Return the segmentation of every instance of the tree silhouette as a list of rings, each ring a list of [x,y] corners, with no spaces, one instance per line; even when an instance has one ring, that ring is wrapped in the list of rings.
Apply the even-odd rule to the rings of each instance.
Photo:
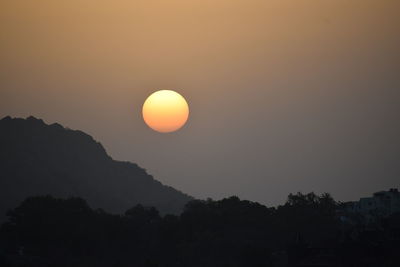
[[[9,220],[0,227],[0,266],[190,266],[303,266],[319,264],[325,266],[370,266],[398,266],[397,251],[400,239],[399,214],[384,219],[378,229],[363,229],[361,225],[346,225],[340,222],[336,212],[340,207],[329,194],[299,193],[289,195],[286,203],[276,208],[268,208],[258,203],[232,197],[216,201],[209,199],[205,201],[195,200],[188,203],[180,216],[174,215],[160,216],[156,208],[137,205],[129,209],[122,215],[109,214],[100,209],[94,210],[89,207],[85,200],[78,198],[61,199],[50,196],[30,197],[8,213]]]

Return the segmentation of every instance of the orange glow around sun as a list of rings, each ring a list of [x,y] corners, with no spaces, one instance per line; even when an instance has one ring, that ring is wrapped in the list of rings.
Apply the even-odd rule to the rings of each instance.
[[[188,118],[189,114],[189,108],[187,103],[185,99],[181,95],[174,91],[170,90],[160,90],[150,95],[146,100],[143,105],[142,113],[145,123],[152,129],[156,131],[164,133],[171,132],[175,131],[181,128],[186,122]]]

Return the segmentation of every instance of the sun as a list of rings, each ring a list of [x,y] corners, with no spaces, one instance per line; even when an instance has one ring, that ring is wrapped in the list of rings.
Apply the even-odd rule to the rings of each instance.
[[[178,130],[187,122],[189,115],[189,107],[184,97],[178,93],[174,91],[170,90],[161,90],[155,92],[149,96],[146,100],[143,105],[142,112],[143,118],[146,124],[152,129],[159,132],[164,133],[173,132]]]

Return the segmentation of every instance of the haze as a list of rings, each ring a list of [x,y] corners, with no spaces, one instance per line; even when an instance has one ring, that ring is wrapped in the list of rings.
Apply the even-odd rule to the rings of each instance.
[[[235,1],[231,0],[171,1],[28,1],[2,0],[0,4],[0,116],[26,117],[32,115],[43,119],[48,123],[58,122],[70,128],[83,130],[102,143],[113,158],[137,163],[160,181],[199,198],[219,198],[233,195],[270,205],[282,204],[289,192],[330,192],[337,200],[350,200],[381,190],[400,186],[400,125],[400,64],[399,1],[354,1],[295,1]],[[141,119],[141,107],[147,96],[160,89],[176,90],[188,100],[192,112],[187,125],[175,134],[161,134],[150,130]]]

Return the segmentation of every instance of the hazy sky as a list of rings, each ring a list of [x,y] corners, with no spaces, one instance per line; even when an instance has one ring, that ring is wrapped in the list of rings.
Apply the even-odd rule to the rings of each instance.
[[[112,157],[119,160],[136,162],[159,180],[196,197],[218,198],[233,195],[271,205],[281,204],[290,192],[331,192],[338,200],[349,200],[400,185],[400,1],[336,0],[180,0],[106,1],[0,0],[0,116],[25,117],[31,115],[42,118],[48,123],[58,122],[70,128],[83,130],[102,143]],[[148,129],[141,117],[141,108],[146,96],[159,89],[172,89],[182,94],[189,102],[191,113],[188,123],[182,130],[171,134],[161,134]]]

